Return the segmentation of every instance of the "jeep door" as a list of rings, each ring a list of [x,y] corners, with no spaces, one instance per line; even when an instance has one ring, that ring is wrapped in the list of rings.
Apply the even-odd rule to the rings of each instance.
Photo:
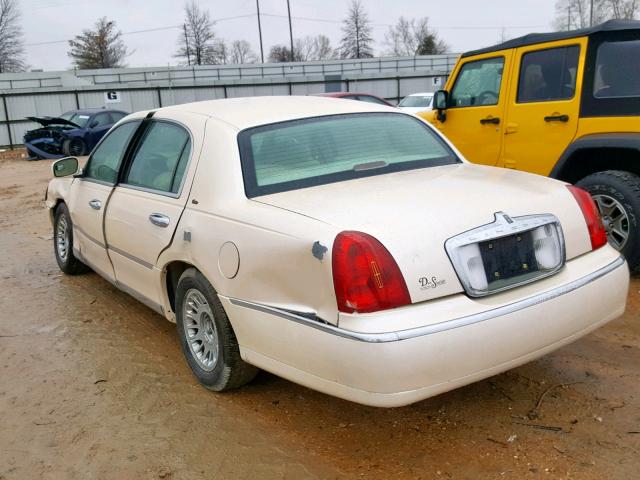
[[[508,86],[507,76],[510,69],[512,49],[478,56],[467,59],[462,58],[452,76],[454,80],[450,89],[445,122],[435,122],[436,127],[441,130],[470,161],[488,165],[497,165],[499,158],[502,144],[504,116]]]
[[[516,49],[507,109],[503,153],[504,166],[544,175],[548,175],[557,160],[576,135],[580,106],[580,97],[582,86],[582,75],[586,54],[587,38],[574,38],[574,39],[524,47]]]
[[[104,138],[102,142],[97,146],[88,160],[81,177],[74,179],[67,201],[74,228],[74,236],[75,246],[80,253],[80,257],[94,269],[107,278],[113,280],[115,275],[107,253],[105,236],[103,231],[104,213],[118,176],[118,171],[122,162],[128,144],[141,121],[131,121],[120,125]]]
[[[173,242],[173,236],[186,204],[190,189],[189,170],[192,176],[194,168],[190,168],[190,160],[199,149],[203,136],[205,120],[190,125],[196,125],[201,129],[194,134],[182,124],[173,121],[154,119],[145,121],[146,126],[135,149],[123,170],[121,183],[117,185],[109,202],[105,220],[105,233],[110,257],[113,263],[117,284],[152,308],[161,310],[160,272],[156,265],[159,254]]]

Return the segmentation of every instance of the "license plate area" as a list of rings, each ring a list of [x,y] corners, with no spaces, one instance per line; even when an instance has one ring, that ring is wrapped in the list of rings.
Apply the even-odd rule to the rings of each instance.
[[[489,290],[496,290],[509,285],[515,277],[522,277],[535,278],[539,269],[534,250],[534,243],[532,231],[526,231],[517,234],[485,241],[478,243],[479,250],[487,280]]]
[[[473,297],[479,297],[516,287],[552,275],[563,267],[565,260],[564,240],[560,223],[554,215],[546,214],[511,218],[499,211],[494,222],[463,233],[447,240],[445,247],[459,278],[467,293]]]

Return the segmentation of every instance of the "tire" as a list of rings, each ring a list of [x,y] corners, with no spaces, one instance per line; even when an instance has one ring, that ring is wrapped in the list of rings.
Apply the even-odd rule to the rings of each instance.
[[[640,176],[629,172],[612,170],[595,173],[577,182],[578,186],[588,191],[594,198],[603,218],[610,244],[624,255],[632,272],[640,273]]]
[[[180,276],[176,292],[176,320],[178,333],[183,353],[192,372],[202,385],[208,389],[219,392],[239,387],[251,381],[258,372],[257,368],[245,362],[241,358],[238,343],[231,325],[214,289],[202,274],[194,268],[189,268]]]
[[[73,235],[72,222],[66,204],[62,203],[56,209],[54,218],[53,239],[55,257],[59,267],[65,274],[74,275],[88,272],[90,269],[86,265],[76,258],[73,252]]]
[[[62,151],[65,156],[83,156],[87,154],[87,147],[85,142],[80,138],[74,137],[64,140],[62,147]]]

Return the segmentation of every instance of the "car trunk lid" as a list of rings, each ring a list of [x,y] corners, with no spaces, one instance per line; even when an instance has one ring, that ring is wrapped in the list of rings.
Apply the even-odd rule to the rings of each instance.
[[[513,171],[466,164],[454,165],[399,172],[268,195],[254,198],[254,200],[320,220],[341,230],[357,230],[373,235],[390,251],[401,269],[413,303],[464,291],[445,249],[445,242],[451,237],[494,221],[496,213],[503,212],[512,217],[540,214],[553,214],[560,220],[567,243],[567,259],[589,251],[589,239],[579,208],[570,193],[562,183],[545,178]]]

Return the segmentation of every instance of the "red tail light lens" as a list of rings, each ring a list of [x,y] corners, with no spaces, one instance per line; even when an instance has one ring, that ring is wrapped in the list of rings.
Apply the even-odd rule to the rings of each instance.
[[[411,303],[410,296],[403,277],[397,264],[386,248],[375,238],[362,232],[346,231],[338,234],[333,244],[332,263],[334,286],[339,311],[347,313],[366,313],[399,307]]]
[[[573,195],[581,209],[585,219],[591,240],[592,250],[598,249],[607,243],[606,231],[604,227],[598,210],[594,201],[588,192],[576,186],[567,186]]]

